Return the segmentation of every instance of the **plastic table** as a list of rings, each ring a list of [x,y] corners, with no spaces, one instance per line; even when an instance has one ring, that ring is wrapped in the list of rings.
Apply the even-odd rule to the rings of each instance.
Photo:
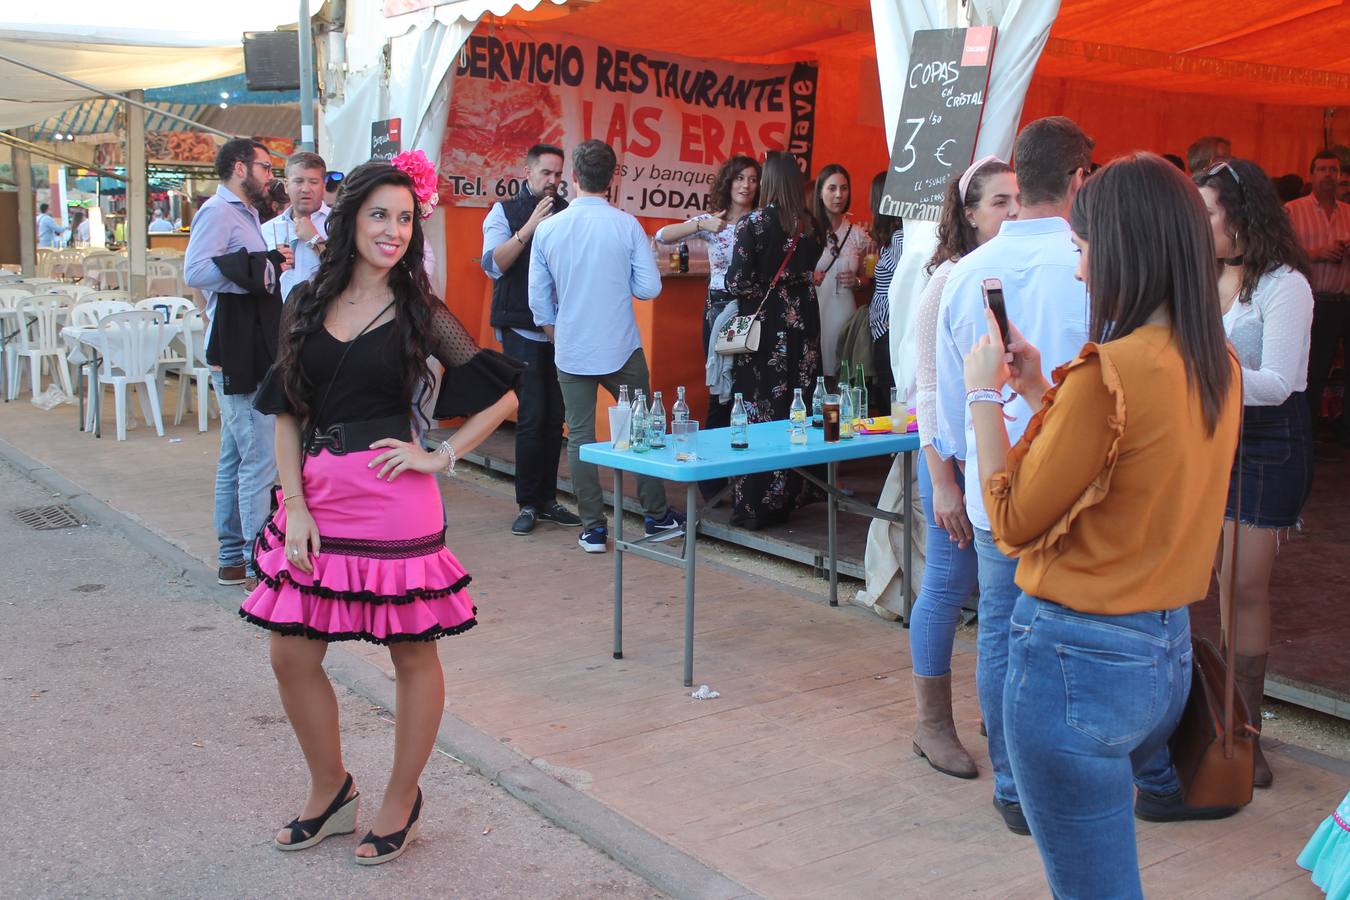
[[[903,573],[904,618],[907,622],[911,572],[912,504],[906,501],[898,514],[857,501],[835,487],[838,462],[898,453],[902,454],[906,493],[913,478],[913,454],[919,450],[918,434],[859,435],[836,443],[826,443],[821,429],[809,428],[806,445],[791,445],[787,420],[750,424],[748,450],[731,450],[729,427],[699,432],[695,461],[676,462],[673,435],[667,435],[665,448],[638,453],[631,450],[615,451],[611,442],[598,442],[582,446],[580,460],[608,467],[614,470],[615,566],[613,659],[622,659],[623,554],[630,553],[681,569],[685,576],[684,685],[693,686],[693,633],[698,500],[697,481],[792,469],[827,492],[830,604],[837,607],[837,514],[840,509],[904,524]],[[648,537],[633,541],[623,539],[623,474],[629,472],[686,484],[686,521],[683,555],[662,551]],[[828,477],[824,483],[806,467],[826,465]]]

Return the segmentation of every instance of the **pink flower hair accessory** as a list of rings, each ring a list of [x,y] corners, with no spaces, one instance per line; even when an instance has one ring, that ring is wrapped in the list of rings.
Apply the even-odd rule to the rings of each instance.
[[[439,199],[437,187],[437,173],[434,165],[421,149],[399,153],[392,158],[391,164],[412,178],[414,195],[418,205],[420,218],[426,219],[432,215]]]

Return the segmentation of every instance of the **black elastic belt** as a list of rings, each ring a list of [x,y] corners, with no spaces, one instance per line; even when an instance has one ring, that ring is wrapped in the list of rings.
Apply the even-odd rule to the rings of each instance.
[[[1341,302],[1350,301],[1350,294],[1335,292],[1314,292],[1315,300],[1331,301],[1336,302]]]
[[[313,429],[306,452],[315,457],[323,450],[337,455],[368,450],[373,442],[386,438],[392,438],[405,441],[411,439],[411,426],[408,416],[392,416],[379,419],[334,424],[324,429]]]

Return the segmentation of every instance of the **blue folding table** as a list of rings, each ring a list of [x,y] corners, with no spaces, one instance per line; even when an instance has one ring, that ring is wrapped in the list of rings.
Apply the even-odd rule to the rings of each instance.
[[[638,453],[631,450],[615,451],[610,441],[584,445],[579,453],[582,461],[614,469],[615,539],[614,659],[622,659],[622,602],[624,553],[632,553],[681,569],[685,574],[684,685],[693,686],[693,634],[696,538],[698,521],[698,482],[791,468],[827,492],[830,604],[837,607],[837,513],[839,509],[904,524],[903,570],[904,621],[908,621],[911,570],[912,504],[906,500],[897,514],[858,501],[836,487],[837,465],[842,461],[902,453],[906,499],[913,479],[913,454],[919,450],[919,438],[913,434],[861,435],[834,443],[825,443],[821,429],[809,428],[806,445],[791,445],[788,421],[753,423],[749,428],[749,450],[731,450],[729,427],[699,432],[697,439],[697,460],[679,463],[675,458],[674,438],[668,434],[666,448]],[[686,519],[683,555],[661,551],[649,537],[630,542],[623,538],[623,472],[645,475],[687,484]],[[807,468],[823,464],[828,468],[825,482]]]

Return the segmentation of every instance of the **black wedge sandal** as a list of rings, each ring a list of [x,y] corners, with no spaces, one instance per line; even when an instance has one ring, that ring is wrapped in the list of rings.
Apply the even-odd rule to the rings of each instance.
[[[417,835],[420,824],[420,812],[422,804],[422,793],[419,786],[416,800],[404,829],[386,836],[377,836],[371,831],[363,838],[358,847],[370,844],[377,850],[377,856],[365,857],[358,855],[354,857],[356,864],[370,866],[389,862],[401,856]]]
[[[329,836],[354,833],[355,829],[360,796],[359,791],[348,796],[353,787],[353,776],[348,773],[341,789],[327,808],[320,816],[306,820],[294,819],[284,827],[290,831],[291,843],[284,843],[274,839],[274,846],[281,851],[293,851],[305,849],[316,845]]]

